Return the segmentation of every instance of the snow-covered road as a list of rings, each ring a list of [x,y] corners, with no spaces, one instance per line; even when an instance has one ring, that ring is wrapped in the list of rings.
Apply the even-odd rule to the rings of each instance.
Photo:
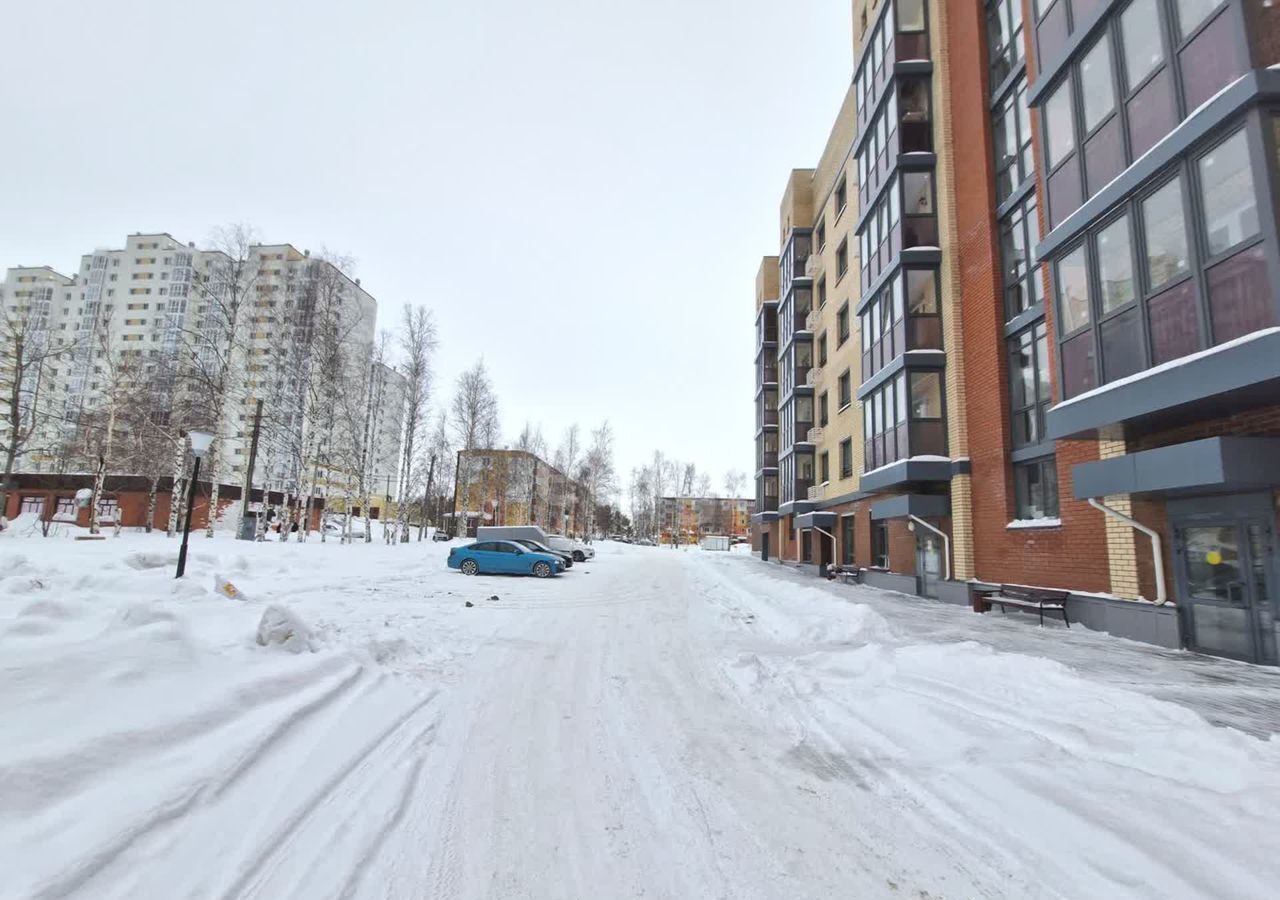
[[[600,557],[556,579],[466,578],[444,569],[445,546],[246,545],[223,539],[197,543],[188,580],[174,584],[171,542],[139,535],[93,544],[0,538],[0,897],[516,898],[1273,897],[1280,877],[1280,740],[1263,738],[1280,717],[1280,681],[1273,672],[1154,650],[1090,634],[1032,627],[865,589],[820,584],[742,556],[600,544]],[[317,652],[293,655],[252,642],[266,604],[284,603],[315,628]],[[215,572],[231,578],[249,599],[235,602],[210,593]]]

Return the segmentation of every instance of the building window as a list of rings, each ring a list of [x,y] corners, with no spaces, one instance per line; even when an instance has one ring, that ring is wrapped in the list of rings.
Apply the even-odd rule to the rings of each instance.
[[[1021,62],[1023,57],[1022,16],[1022,6],[1020,0],[995,0],[987,3],[986,14],[990,76],[990,83],[993,88],[999,86]]]
[[[1044,300],[1043,278],[1038,267],[1033,267],[1033,252],[1041,237],[1037,203],[1034,194],[1015,208],[1000,223],[1001,254],[1006,320],[1010,320],[1029,309],[1042,304]]]
[[[846,565],[855,565],[855,515],[844,515],[841,519],[841,564]]]
[[[817,304],[818,308],[823,308],[827,301],[827,289],[825,275],[818,280],[816,287],[817,299]]]
[[[940,420],[942,416],[942,390],[940,372],[912,372],[910,376],[910,401],[911,419],[916,420]]]
[[[907,33],[924,31],[926,26],[925,7],[925,0],[901,0],[898,4],[898,31]]]
[[[1120,28],[1127,81],[1130,90],[1136,89],[1163,61],[1164,53],[1161,37],[1160,16],[1157,0],[1134,0],[1120,16]]]
[[[848,339],[850,334],[849,313],[848,303],[845,303],[839,310],[837,314],[837,332],[838,334],[837,347],[842,346]]]
[[[826,232],[825,219],[821,219],[818,224],[815,231],[815,245],[819,251],[824,249],[826,244]]]
[[[1209,257],[1216,257],[1259,234],[1259,218],[1245,132],[1240,130],[1199,159],[1197,164],[1203,214],[1203,224]]]
[[[1146,255],[1145,266],[1149,289],[1154,290],[1186,274],[1189,268],[1189,255],[1181,191],[1181,179],[1176,177],[1142,201],[1142,215],[1146,240]]]
[[[1009,339],[1009,368],[1011,387],[1011,411],[1012,445],[1017,448],[1033,445],[1045,439],[1045,414],[1051,403],[1046,324],[1042,321]]]
[[[1179,34],[1182,39],[1189,37],[1208,16],[1210,12],[1222,5],[1223,0],[1174,0],[1178,16]]]
[[[1055,458],[1050,457],[1014,465],[1016,518],[1020,520],[1054,518],[1059,516],[1059,501]]]
[[[829,457],[829,453],[825,451],[819,455],[819,479],[821,483],[828,483],[830,479]]]
[[[848,198],[847,181],[843,176],[837,184],[835,193],[837,217],[844,211],[847,205]]]
[[[1085,134],[1092,133],[1115,109],[1115,83],[1111,62],[1111,46],[1108,34],[1104,31],[1102,35],[1082,59],[1079,69],[1082,104],[1082,116]]]
[[[1070,79],[1064,79],[1044,103],[1047,145],[1046,162],[1049,170],[1053,170],[1074,151],[1075,142],[1070,91]]]
[[[872,524],[872,567],[887,570],[890,566],[888,524],[887,520],[874,520]]]
[[[848,269],[848,261],[849,257],[848,250],[848,240],[846,237],[840,244],[837,249],[836,258],[837,279],[844,276]]]
[[[1123,215],[1098,233],[1096,247],[1100,279],[1102,315],[1106,315],[1130,304],[1135,297],[1132,256],[1132,246],[1127,215]]]
[[[1056,284],[1060,314],[1059,321],[1062,335],[1069,335],[1088,325],[1091,320],[1090,301],[1085,249],[1082,245],[1058,261]]]
[[[817,339],[818,351],[818,365],[822,366],[826,364],[828,360],[827,341],[827,332],[824,331],[819,334]]]
[[[1033,171],[1032,140],[1028,108],[1026,100],[1026,79],[1022,76],[1014,88],[1009,91],[993,110],[993,140],[995,151],[997,202],[1004,202]]]
[[[42,516],[44,509],[45,501],[43,496],[22,496],[20,503],[20,515],[33,514],[37,516]]]
[[[851,404],[852,397],[851,388],[851,377],[850,370],[846,369],[839,377],[838,382],[838,389],[839,409],[842,410]]]
[[[828,411],[828,405],[829,394],[825,390],[818,398],[819,426],[824,427],[828,424],[829,420]]]
[[[840,458],[840,477],[843,479],[851,478],[853,474],[853,455],[852,438],[847,438],[841,442],[839,446]]]

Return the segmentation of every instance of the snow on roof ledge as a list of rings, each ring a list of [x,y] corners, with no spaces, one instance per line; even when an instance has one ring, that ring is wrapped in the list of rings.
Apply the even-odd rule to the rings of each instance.
[[[1269,336],[1280,334],[1280,327],[1272,327],[1248,334],[1228,342],[1182,357],[1178,358],[1106,384],[1059,403],[1052,407],[1053,411],[1060,410],[1124,386],[1135,384],[1162,373],[1186,366],[1195,362]]]

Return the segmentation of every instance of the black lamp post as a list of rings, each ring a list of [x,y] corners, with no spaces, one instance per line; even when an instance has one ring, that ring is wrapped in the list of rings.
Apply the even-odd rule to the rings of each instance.
[[[184,576],[191,522],[197,482],[201,460],[211,445],[214,437],[213,433],[197,430],[188,432],[192,452],[195,457],[185,515],[182,541],[177,566],[176,579]],[[214,514],[210,509],[209,514]]]

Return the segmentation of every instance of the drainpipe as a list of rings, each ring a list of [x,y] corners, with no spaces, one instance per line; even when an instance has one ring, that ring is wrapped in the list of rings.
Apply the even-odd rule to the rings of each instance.
[[[1131,517],[1112,508],[1093,498],[1088,498],[1089,505],[1109,516],[1114,518],[1145,534],[1151,539],[1156,581],[1156,606],[1166,605],[1168,601],[1165,577],[1161,537],[1156,531],[1142,524]]]
[[[907,518],[912,522],[939,536],[942,540],[944,545],[945,580],[952,581],[950,538],[941,530],[920,518],[914,515],[909,514]]]

